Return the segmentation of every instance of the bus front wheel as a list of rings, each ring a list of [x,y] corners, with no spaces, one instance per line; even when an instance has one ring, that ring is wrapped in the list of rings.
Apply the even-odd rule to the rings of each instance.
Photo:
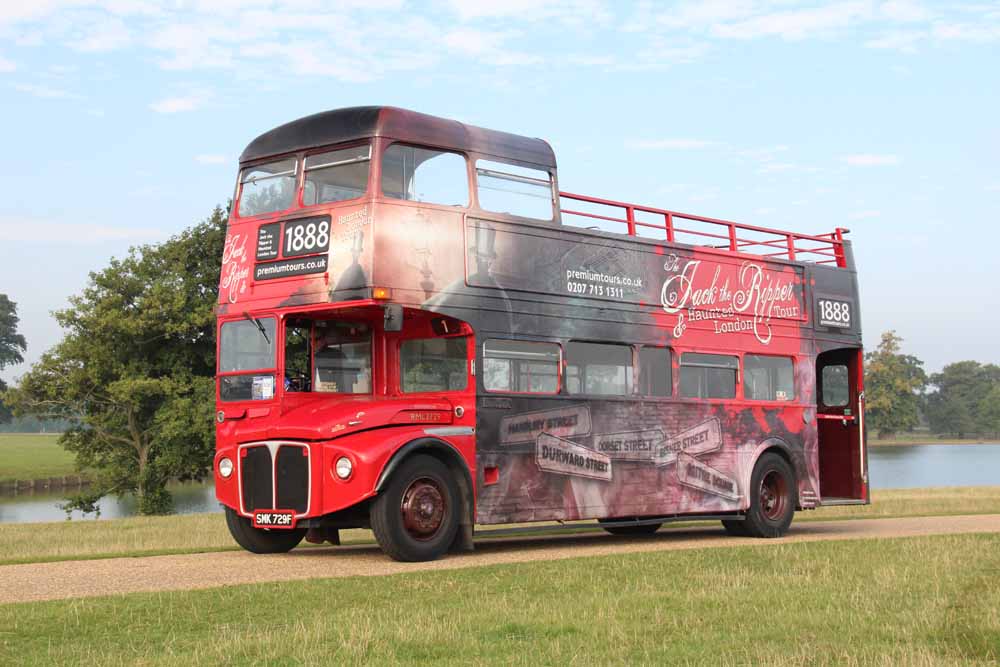
[[[271,554],[288,552],[300,543],[306,533],[306,529],[278,530],[255,529],[249,519],[241,516],[228,506],[225,510],[227,527],[235,541],[245,550],[258,554]]]
[[[455,537],[457,529],[460,497],[455,480],[445,465],[434,457],[420,454],[407,459],[393,474],[386,488],[371,505],[370,516],[371,527],[378,543],[386,554],[397,561],[427,561],[437,559],[449,549]]]
[[[750,505],[741,529],[749,536],[764,538],[777,538],[786,533],[792,521],[797,502],[797,485],[794,473],[789,463],[779,455],[774,453],[765,453],[759,459],[752,474],[749,492],[750,496]]]

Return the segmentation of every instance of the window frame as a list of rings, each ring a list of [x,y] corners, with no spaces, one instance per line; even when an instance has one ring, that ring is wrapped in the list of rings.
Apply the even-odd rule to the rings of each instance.
[[[592,393],[585,391],[585,383],[581,374],[581,391],[574,393],[569,391],[568,386],[570,360],[568,349],[565,353],[564,367],[566,372],[567,381],[564,386],[566,387],[566,395],[573,396],[589,397],[597,399],[617,399],[635,397],[637,388],[635,371],[637,362],[635,344],[627,343],[572,339],[565,342],[567,347],[575,343],[590,345],[598,345],[625,348],[629,350],[629,364],[621,367],[626,368],[626,389],[625,393],[606,394]],[[631,370],[631,377],[628,375]]]
[[[685,350],[678,353],[678,361],[676,383],[676,398],[680,400],[705,402],[706,401],[744,401],[742,377],[743,352],[720,351],[712,350],[708,351],[702,350]],[[701,364],[683,364],[684,356],[690,354],[730,357],[736,360],[734,388],[733,397],[711,397],[683,396],[681,386],[683,371],[684,366],[698,368],[723,368],[718,366],[708,366]]]
[[[847,363],[829,363],[824,365],[819,375],[817,403],[821,408],[840,409],[848,408],[852,405],[854,394],[851,380],[850,365]],[[826,383],[824,377],[826,370],[835,367],[845,367],[845,379],[847,394],[844,403],[838,404],[833,404],[827,403],[827,397],[825,389]]]
[[[263,216],[283,214],[301,207],[302,175],[303,171],[300,167],[305,161],[299,152],[282,156],[272,156],[240,167],[237,181],[237,195],[232,209],[239,220],[253,220]],[[242,215],[240,211],[245,185],[248,181],[244,180],[243,173],[264,165],[291,159],[294,163],[293,170],[274,174],[262,178],[254,179],[254,182],[278,178],[292,174],[295,182],[292,200],[289,207],[272,211],[256,213],[252,215]]]
[[[641,357],[643,349],[664,350],[667,352],[668,364],[670,375],[668,386],[668,393],[665,395],[646,394],[641,391],[640,381],[636,383],[634,396],[640,397],[644,400],[651,399],[672,399],[676,397],[677,391],[675,384],[679,377],[679,373],[675,373],[674,369],[675,355],[675,351],[672,346],[651,344],[637,344],[634,355],[635,363],[635,377],[641,379],[643,372],[643,366],[641,362]],[[679,356],[677,359],[679,365]]]
[[[565,354],[561,342],[548,340],[530,340],[511,338],[501,338],[493,337],[484,339],[481,346],[482,356],[482,367],[480,372],[483,389],[486,393],[495,394],[505,394],[521,396],[555,396],[562,395],[564,386]],[[508,341],[533,344],[552,345],[556,346],[558,357],[556,364],[556,388],[554,392],[543,392],[521,391],[489,389],[486,384],[486,371],[485,367],[487,358],[486,345],[491,341]]]
[[[399,140],[390,140],[383,143],[378,153],[377,174],[377,187],[372,187],[371,191],[375,192],[377,197],[388,202],[421,207],[431,206],[447,211],[468,210],[473,207],[475,188],[475,183],[470,171],[471,160],[468,152],[448,147],[437,146],[430,144],[420,144]],[[384,191],[384,162],[386,153],[396,145],[412,148],[456,155],[462,158],[465,164],[466,194],[466,204],[443,204],[435,202],[399,198],[391,196]]]
[[[486,155],[476,155],[470,161],[472,183],[474,187],[476,208],[486,214],[528,220],[545,223],[556,222],[559,204],[554,176],[551,170],[547,168],[540,168],[536,165],[518,164],[508,160]],[[484,206],[480,197],[480,186],[479,181],[480,171],[479,162],[486,162],[546,173],[548,177],[547,181],[517,174],[489,169],[481,170],[489,174],[497,174],[496,178],[506,178],[510,180],[539,185],[547,183],[549,192],[550,218],[540,218],[529,216],[524,216],[508,212],[495,211]]]
[[[470,384],[474,386],[474,379],[470,383],[468,342],[469,334],[447,336],[431,335],[398,339],[395,346],[396,366],[398,385],[397,389],[400,396],[409,396],[421,394],[443,394],[466,393],[470,392]],[[463,342],[465,349],[463,357],[463,366],[465,374],[465,386],[459,389],[430,390],[410,391],[405,390],[403,382],[404,375],[403,362],[403,353],[402,348],[405,343],[416,341],[439,340],[450,340],[458,339]]]
[[[348,142],[319,149],[311,149],[301,154],[301,161],[302,165],[301,174],[297,188],[297,196],[296,201],[299,208],[309,210],[319,207],[335,206],[359,201],[369,197],[372,191],[375,160],[375,138],[370,138],[362,140]],[[326,163],[317,166],[307,167],[306,164],[309,158],[326,153],[353,148],[367,144],[369,149],[367,161],[370,162],[364,192],[356,198],[312,204],[304,204],[306,177],[307,171],[322,169],[328,167],[365,161],[366,160],[350,160],[331,163]]]
[[[222,328],[226,325],[236,322],[249,321],[244,317],[227,319],[219,322],[216,334],[216,343],[215,390],[217,402],[227,404],[248,403],[257,404],[275,400],[279,398],[279,392],[283,391],[283,382],[279,382],[279,358],[283,356],[280,345],[283,345],[283,337],[280,333],[282,318],[276,313],[256,313],[254,317],[259,320],[271,319],[275,321],[274,339],[271,344],[274,348],[273,365],[265,368],[230,371],[221,371]],[[271,399],[222,399],[222,393],[223,378],[243,376],[268,376],[272,377],[274,385]]]
[[[317,328],[316,323],[324,320],[313,320],[310,348],[310,362],[312,375],[310,380],[311,388],[309,392],[301,393],[312,395],[335,396],[372,396],[376,394],[375,388],[376,378],[376,329],[371,323],[358,320],[357,324],[368,327],[369,338],[368,343],[369,357],[369,392],[334,392],[317,390],[319,368],[316,362],[316,356],[319,349],[317,342]],[[352,320],[325,320],[336,322],[349,322]]]
[[[757,403],[772,403],[781,405],[798,403],[799,399],[797,392],[797,384],[796,357],[789,355],[746,352],[741,354],[741,372],[742,376],[739,384],[743,393],[743,400],[750,401]],[[749,374],[746,367],[746,356],[763,357],[777,359],[782,359],[790,361],[792,373],[791,379],[792,389],[792,395],[788,398],[783,400],[775,398],[761,399],[752,398],[747,395],[746,384]]]

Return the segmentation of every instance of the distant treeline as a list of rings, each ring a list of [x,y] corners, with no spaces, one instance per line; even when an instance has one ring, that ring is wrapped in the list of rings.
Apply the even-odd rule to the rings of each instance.
[[[73,422],[66,420],[41,420],[35,417],[29,416],[12,417],[10,422],[4,423],[0,422],[0,433],[62,433],[73,425]]]
[[[938,373],[928,375],[923,369],[923,362],[915,356],[902,353],[902,339],[893,330],[883,334],[879,347],[866,354],[865,383],[868,426],[883,439],[925,425],[932,433],[961,438],[977,436],[995,438],[1000,436],[1000,365],[974,361],[959,361],[947,365]]]

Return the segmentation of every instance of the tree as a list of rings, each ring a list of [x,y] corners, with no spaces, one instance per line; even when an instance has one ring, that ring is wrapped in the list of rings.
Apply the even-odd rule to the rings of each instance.
[[[992,387],[990,391],[982,397],[978,405],[978,427],[981,434],[988,434],[995,438],[1000,434],[1000,382]]]
[[[1000,387],[1000,367],[991,364],[983,365],[974,361],[960,361],[945,366],[942,371],[931,376],[930,381],[936,387],[928,397],[928,416],[932,430],[938,433],[951,433],[961,437],[975,431],[990,431],[989,416],[982,413],[985,408],[989,412],[989,403],[984,401],[996,387]]]
[[[16,303],[12,302],[6,294],[0,294],[0,372],[8,366],[15,365],[23,362],[22,353],[26,351],[27,347],[25,337],[17,332],[19,320],[17,314]],[[7,388],[5,382],[0,378],[0,424],[10,421],[11,413],[3,401],[3,394]]]
[[[173,506],[165,484],[172,479],[200,479],[211,469],[213,437],[215,329],[214,314],[225,234],[226,213],[218,206],[208,219],[161,244],[132,248],[125,259],[113,259],[106,269],[91,273],[87,286],[70,300],[70,307],[54,314],[65,333],[62,341],[42,356],[7,395],[16,413],[78,420],[61,436],[61,444],[76,455],[77,465],[96,471],[95,485],[69,506],[88,511],[102,495],[136,493],[141,514],[165,513]]]
[[[878,432],[880,438],[889,438],[897,431],[913,429],[918,423],[922,391],[927,381],[922,361],[913,356],[900,353],[903,340],[893,330],[882,334],[881,341],[876,350],[866,354],[865,384],[866,394],[866,415],[870,427]]]

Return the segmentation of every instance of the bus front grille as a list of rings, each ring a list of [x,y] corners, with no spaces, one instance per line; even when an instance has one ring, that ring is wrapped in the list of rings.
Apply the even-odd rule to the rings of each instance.
[[[248,514],[259,509],[292,509],[299,515],[308,512],[310,488],[310,454],[308,446],[291,443],[263,443],[244,447],[240,462],[241,488],[243,511]]]
[[[250,513],[257,509],[273,509],[273,495],[272,482],[273,478],[271,454],[269,448],[265,445],[247,447],[244,451],[244,455],[240,457],[241,491],[244,511]]]

